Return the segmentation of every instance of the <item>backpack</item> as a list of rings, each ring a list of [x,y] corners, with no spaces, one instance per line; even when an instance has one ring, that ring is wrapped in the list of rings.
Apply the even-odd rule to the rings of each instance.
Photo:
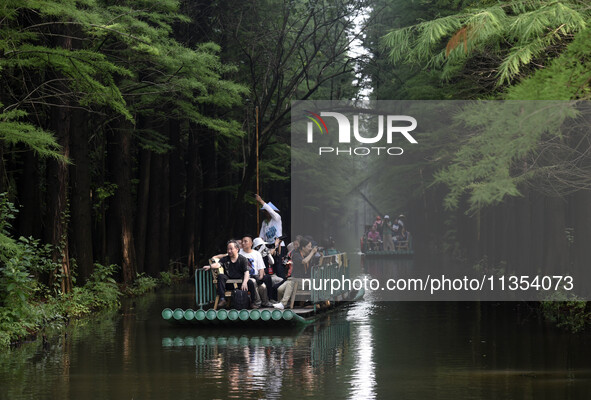
[[[236,288],[233,292],[232,296],[233,308],[237,310],[248,309],[250,306],[250,298],[247,291],[241,290]]]

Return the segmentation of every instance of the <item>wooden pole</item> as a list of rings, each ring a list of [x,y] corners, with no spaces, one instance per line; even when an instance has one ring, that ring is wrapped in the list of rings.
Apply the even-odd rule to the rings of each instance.
[[[256,193],[260,195],[259,178],[259,110],[258,105],[255,109],[256,119],[256,157]],[[260,218],[259,205],[256,201],[257,213],[257,224],[256,231],[258,234],[260,227]]]

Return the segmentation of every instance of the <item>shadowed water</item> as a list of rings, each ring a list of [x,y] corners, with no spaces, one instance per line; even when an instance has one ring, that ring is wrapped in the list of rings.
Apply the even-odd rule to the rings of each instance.
[[[525,303],[377,303],[370,298],[347,309],[336,312],[314,325],[279,330],[202,328],[171,326],[161,320],[160,311],[166,306],[189,308],[194,303],[193,287],[184,286],[126,302],[120,312],[97,315],[90,320],[76,322],[63,334],[51,336],[47,348],[36,342],[0,355],[0,399],[191,399],[230,398],[253,399],[265,398],[440,399],[588,399],[591,389],[591,350],[589,334],[572,335],[560,331],[540,321],[535,310]]]

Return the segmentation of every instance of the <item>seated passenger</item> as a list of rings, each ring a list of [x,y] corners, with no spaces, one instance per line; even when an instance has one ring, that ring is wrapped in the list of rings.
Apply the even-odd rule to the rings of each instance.
[[[242,244],[243,248],[240,250],[239,254],[243,255],[249,262],[249,267],[250,279],[256,284],[257,290],[255,291],[256,297],[255,301],[252,305],[252,309],[257,309],[262,305],[265,307],[270,307],[272,306],[267,297],[267,287],[264,282],[265,270],[265,265],[261,253],[251,248],[253,244],[252,236],[248,235],[245,235],[242,240]]]
[[[217,291],[220,301],[217,306],[221,308],[226,305],[225,292],[228,289],[233,289],[233,287],[227,287],[226,282],[229,279],[242,279],[241,290],[250,292],[251,303],[254,304],[256,300],[256,295],[255,284],[251,281],[247,259],[243,256],[239,254],[239,247],[238,242],[234,240],[230,240],[227,244],[227,255],[211,265],[204,266],[203,269],[207,270],[211,268],[223,268],[223,273],[218,274],[218,282]]]
[[[272,305],[276,308],[283,309],[290,304],[294,286],[294,278],[303,278],[310,277],[310,268],[311,262],[317,251],[317,247],[312,248],[312,243],[306,238],[300,239],[299,248],[293,251],[291,256],[292,268],[292,274],[278,289],[278,295],[281,300],[279,303]]]
[[[375,226],[372,226],[367,236],[368,242],[368,247],[370,251],[372,251],[379,250],[381,246],[381,239],[380,235]]]
[[[400,241],[404,241],[408,240],[408,235],[409,233],[403,225],[398,235],[397,236],[397,240]]]
[[[270,254],[268,246],[261,238],[255,238],[253,244],[253,248],[260,253],[263,258],[265,265],[265,273],[262,279],[263,280],[263,284],[266,288],[266,292],[267,304],[264,304],[266,300],[262,299],[265,307],[270,307],[272,303],[277,300],[277,287],[285,280],[278,275],[274,257]],[[278,238],[275,243],[278,247],[280,241]],[[263,286],[259,286],[260,289]],[[263,297],[262,292],[261,295]]]

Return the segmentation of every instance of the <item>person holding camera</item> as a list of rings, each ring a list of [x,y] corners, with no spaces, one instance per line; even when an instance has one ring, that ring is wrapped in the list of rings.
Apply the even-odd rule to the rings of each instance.
[[[311,273],[310,268],[311,268],[312,260],[318,251],[318,247],[312,247],[312,243],[307,238],[301,238],[299,244],[299,248],[294,250],[291,257],[292,267],[292,274],[278,289],[278,295],[281,299],[279,303],[273,305],[274,308],[283,309],[290,304],[295,282],[294,279],[305,278],[309,278]]]

